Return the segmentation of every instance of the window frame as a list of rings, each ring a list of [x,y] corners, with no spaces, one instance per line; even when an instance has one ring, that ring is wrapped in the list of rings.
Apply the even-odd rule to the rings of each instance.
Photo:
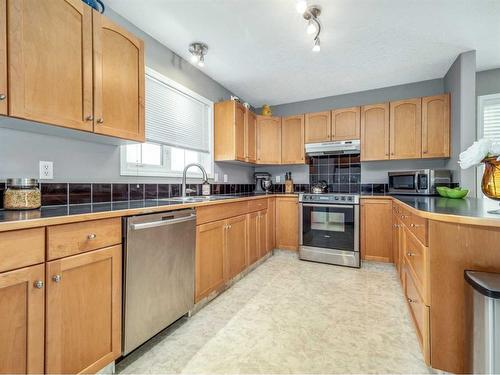
[[[127,163],[126,145],[120,146],[120,175],[130,177],[166,177],[177,178],[182,177],[182,172],[169,170],[167,167],[169,161],[167,157],[168,153],[166,148],[171,146],[161,145],[161,166],[138,163]],[[207,110],[209,133],[208,131],[209,141],[210,167],[206,171],[209,179],[213,179],[214,173],[214,120],[213,116],[214,110],[214,102],[204,97],[173,80],[148,67],[145,67],[145,76],[149,76],[201,102],[207,106]],[[202,178],[201,172],[197,169],[190,169],[186,176],[190,178]],[[155,144],[155,142],[148,142],[144,142]]]
[[[493,93],[495,94],[481,95],[477,97],[477,124],[476,128],[477,140],[478,140],[484,137],[484,108],[486,102],[492,99],[496,99],[500,100],[500,93]],[[476,176],[476,194],[478,198],[490,199],[483,194],[481,186],[482,181],[482,177],[484,173],[484,165],[482,164],[475,168]]]

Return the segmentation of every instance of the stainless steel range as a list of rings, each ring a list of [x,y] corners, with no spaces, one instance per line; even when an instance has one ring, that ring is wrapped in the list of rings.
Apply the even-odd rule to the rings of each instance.
[[[342,194],[324,193],[322,194],[300,194],[299,199],[300,224],[299,243],[299,259],[359,268],[360,264],[359,241],[359,195],[351,194]]]

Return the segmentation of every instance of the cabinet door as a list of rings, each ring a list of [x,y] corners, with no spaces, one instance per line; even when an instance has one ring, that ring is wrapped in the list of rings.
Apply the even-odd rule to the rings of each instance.
[[[7,115],[8,113],[7,83],[7,0],[0,0],[0,115]]]
[[[421,141],[422,137],[421,116],[421,97],[415,99],[411,99],[396,101],[390,103],[390,159],[410,159],[421,158]]]
[[[389,103],[369,105],[361,107],[361,161],[384,160],[389,160]]]
[[[298,249],[298,234],[299,229],[298,216],[298,199],[293,197],[287,198],[276,197],[276,248],[281,249],[294,250]]]
[[[256,141],[257,117],[258,116],[248,109],[246,112],[245,133],[245,161],[252,163],[256,163],[257,154]]]
[[[267,225],[268,217],[267,210],[259,211],[258,214],[258,253],[260,258],[268,253],[268,241],[267,237],[268,233],[267,232],[268,228]]]
[[[257,118],[257,164],[281,164],[281,117],[259,116]]]
[[[82,130],[92,131],[93,100],[92,75],[92,17],[91,8],[79,0],[53,0],[49,1],[29,0],[13,0],[7,2],[9,19],[8,26],[9,64],[9,114],[12,116]]]
[[[225,255],[227,270],[227,279],[231,279],[243,271],[247,265],[247,226],[246,215],[241,215],[227,220]]]
[[[64,258],[47,263],[46,350],[45,362],[47,373],[94,373],[106,366],[121,355],[121,293],[122,279],[121,275],[122,263],[122,245],[119,245]]]
[[[397,215],[393,213],[392,218],[392,259],[394,264],[399,272],[400,270],[400,236],[399,219]]]
[[[247,214],[248,239],[247,251],[248,253],[248,265],[252,264],[259,259],[259,233],[258,212],[254,212]]]
[[[245,151],[246,137],[245,126],[246,108],[242,105],[240,103],[234,102],[235,106],[235,115],[234,119],[235,133],[235,154],[236,160],[245,161]]]
[[[332,111],[332,123],[331,140],[345,140],[360,139],[360,107],[352,107],[350,108],[345,108]]]
[[[215,290],[223,284],[225,279],[224,254],[225,241],[226,221],[222,220],[197,226],[196,231],[196,258],[195,263],[196,267],[195,276],[195,302],[197,302],[211,292]]]
[[[142,41],[97,12],[93,10],[93,46],[94,68],[94,105],[95,122],[94,131],[97,133],[116,137],[144,142],[145,138],[144,125],[144,45]]]
[[[362,259],[384,262],[392,262],[392,201],[389,199],[363,199],[361,203],[361,251]]]
[[[282,156],[282,164],[305,164],[304,127],[304,115],[285,117],[282,120],[281,142]]]
[[[426,97],[422,97],[422,158],[429,158],[450,157],[450,113],[449,94],[442,95]]]
[[[0,323],[0,373],[44,373],[44,368],[44,287],[43,282],[45,278],[44,265],[37,265],[0,274]],[[38,288],[34,285],[37,281],[41,283]]]
[[[326,112],[309,113],[305,114],[305,143],[309,143],[322,142],[330,141],[331,137],[331,111],[324,111]]]
[[[267,232],[267,242],[268,240],[267,248],[268,252],[272,251],[275,247],[275,220],[276,214],[275,210],[276,206],[276,202],[275,198],[269,198],[268,200],[267,219],[267,223],[268,227]]]

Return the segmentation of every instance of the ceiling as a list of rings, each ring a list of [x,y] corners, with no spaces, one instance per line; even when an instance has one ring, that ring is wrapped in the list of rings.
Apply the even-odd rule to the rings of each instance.
[[[194,41],[202,41],[210,46],[202,71],[257,108],[265,102],[274,105],[443,77],[458,54],[473,49],[477,51],[477,71],[500,67],[500,0],[328,0],[308,1],[322,6],[321,53],[311,52],[313,37],[305,32],[306,23],[295,8],[296,0],[106,0],[107,5],[184,58],[189,59],[188,45]]]

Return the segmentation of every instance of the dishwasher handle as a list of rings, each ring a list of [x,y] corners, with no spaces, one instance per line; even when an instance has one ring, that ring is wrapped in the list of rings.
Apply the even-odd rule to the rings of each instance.
[[[133,230],[138,230],[151,228],[164,226],[181,223],[194,220],[196,219],[196,215],[195,214],[191,214],[191,215],[184,217],[177,218],[171,219],[144,223],[132,224],[131,223],[130,228]]]

